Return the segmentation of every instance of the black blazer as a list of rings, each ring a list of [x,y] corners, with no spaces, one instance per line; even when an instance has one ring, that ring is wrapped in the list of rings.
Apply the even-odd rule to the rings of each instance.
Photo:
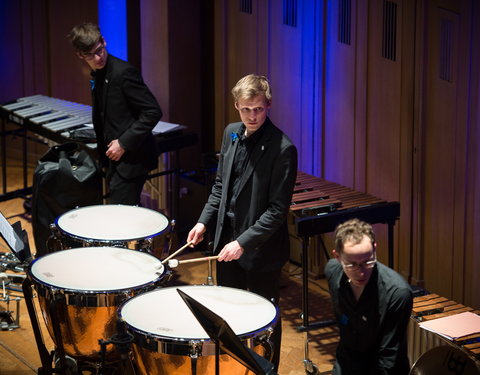
[[[155,126],[162,116],[162,112],[155,98],[144,82],[140,72],[129,63],[108,54],[102,99],[98,98],[103,105],[104,112],[100,112],[95,100],[96,90],[92,89],[92,98],[93,108],[92,116],[97,137],[99,156],[104,165],[106,161],[105,153],[108,143],[117,138],[126,151],[119,162],[113,162],[119,174],[125,178],[131,178],[146,174],[157,166],[158,160],[154,139],[151,131]]]
[[[262,135],[256,143],[241,181],[238,195],[235,206],[235,220],[234,237],[245,250],[238,263],[246,270],[269,271],[281,268],[289,257],[289,238],[286,218],[290,205],[297,172],[297,151],[290,139],[267,118],[262,127],[266,127]],[[199,221],[211,229],[215,226],[214,252],[218,253],[225,244],[221,244],[220,240],[227,207],[227,197],[234,158],[238,140],[231,137],[232,133],[238,133],[243,123],[239,122],[228,125],[224,132],[219,164],[214,186],[200,217]]]

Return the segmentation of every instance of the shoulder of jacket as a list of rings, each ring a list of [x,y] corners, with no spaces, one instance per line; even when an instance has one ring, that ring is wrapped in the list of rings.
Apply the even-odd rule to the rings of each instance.
[[[111,67],[110,71],[111,73],[115,72],[115,74],[120,73],[120,74],[124,74],[125,72],[129,72],[136,75],[140,73],[139,72],[138,69],[127,61],[123,60],[112,55],[109,55],[109,58],[111,58],[111,63],[110,67]]]
[[[227,135],[232,132],[237,132],[241,127],[242,126],[242,122],[236,122],[234,123],[230,123],[226,126],[224,131],[224,135]]]

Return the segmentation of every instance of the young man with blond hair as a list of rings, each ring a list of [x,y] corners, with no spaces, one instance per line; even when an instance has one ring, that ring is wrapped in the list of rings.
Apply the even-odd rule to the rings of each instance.
[[[190,232],[187,240],[195,244],[201,242],[207,229],[214,231],[214,253],[219,255],[217,266],[217,284],[249,290],[279,304],[279,284],[282,267],[289,258],[289,239],[286,219],[290,204],[297,173],[297,150],[289,138],[270,121],[268,114],[272,101],[271,87],[266,77],[251,74],[240,79],[232,90],[234,105],[239,114],[241,121],[227,125],[224,133],[216,179],[210,195],[197,223]],[[280,349],[281,321],[279,320],[273,334],[274,348],[273,364],[278,371]]]

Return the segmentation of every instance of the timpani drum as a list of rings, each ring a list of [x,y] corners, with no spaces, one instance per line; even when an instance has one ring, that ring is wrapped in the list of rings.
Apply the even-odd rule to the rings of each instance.
[[[66,354],[76,358],[95,361],[101,358],[99,339],[107,340],[118,332],[117,321],[117,311],[121,303],[128,298],[161,285],[167,272],[159,260],[150,254],[123,248],[103,247],[89,247],[66,250],[48,254],[33,261],[28,268],[28,274],[37,292],[40,306],[47,328],[57,347],[60,343],[56,340],[55,331],[58,327],[62,343]],[[107,350],[106,359],[115,359],[116,355],[111,345]]]
[[[69,248],[97,246],[122,247],[156,253],[157,257],[161,258],[161,253],[167,245],[167,237],[169,225],[169,221],[166,216],[156,211],[138,206],[118,205],[94,205],[73,209],[63,214],[56,219],[54,228],[58,229],[63,249]]]
[[[224,319],[239,338],[243,344],[263,356],[274,353],[269,339],[279,315],[278,309],[273,303],[258,295],[244,290],[220,286],[194,285],[192,286],[167,287],[140,294],[124,302],[119,309],[119,317],[126,325],[126,329],[134,336],[133,349],[133,358],[141,374],[167,374],[171,375],[202,374],[215,374],[215,345],[204,330],[176,290],[180,289]],[[220,353],[219,373],[233,375],[250,373],[247,368],[225,353]]]

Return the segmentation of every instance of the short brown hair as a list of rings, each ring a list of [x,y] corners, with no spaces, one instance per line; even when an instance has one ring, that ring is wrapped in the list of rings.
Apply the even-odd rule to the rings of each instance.
[[[335,233],[335,248],[338,253],[343,253],[344,244],[347,242],[352,242],[353,244],[357,244],[361,242],[366,235],[371,241],[372,245],[376,244],[375,243],[375,235],[372,227],[370,224],[355,218],[347,221],[337,226]]]
[[[272,94],[270,84],[268,80],[265,76],[250,74],[239,80],[231,91],[235,102],[238,102],[239,99],[251,99],[255,97],[260,95],[265,97],[270,102],[272,98]]]
[[[77,25],[74,27],[67,36],[75,50],[80,53],[88,53],[98,42],[103,41],[103,37],[101,33],[98,25],[88,22]]]

